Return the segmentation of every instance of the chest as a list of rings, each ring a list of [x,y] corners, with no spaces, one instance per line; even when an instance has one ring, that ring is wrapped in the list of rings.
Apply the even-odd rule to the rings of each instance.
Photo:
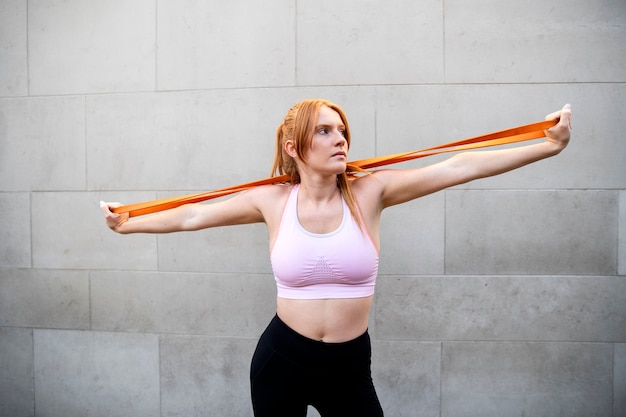
[[[315,204],[298,200],[296,204],[296,215],[300,224],[306,231],[317,234],[325,234],[330,233],[337,229],[341,224],[344,216],[344,209],[341,199],[335,199],[335,201]]]

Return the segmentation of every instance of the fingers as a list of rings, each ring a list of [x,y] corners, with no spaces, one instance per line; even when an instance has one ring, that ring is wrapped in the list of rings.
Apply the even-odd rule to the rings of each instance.
[[[568,127],[571,131],[571,106],[570,104],[566,104],[562,109],[560,113],[561,113],[559,123],[563,125]]]
[[[105,216],[111,215],[114,214],[111,210],[111,208],[114,208],[122,206],[122,204],[118,202],[106,203],[108,202],[100,201],[100,207],[102,210]]]
[[[103,201],[100,201],[100,207],[105,215],[111,213],[109,208],[109,204]]]
[[[565,104],[561,110],[551,113],[545,117],[545,120],[559,120],[559,124],[564,125],[571,129],[571,104]]]
[[[128,221],[128,213],[120,214],[112,213],[111,209],[122,206],[122,204],[117,202],[111,203],[100,201],[100,206],[102,211],[104,215],[105,221],[108,227],[114,231],[119,232],[120,228],[122,224]]]
[[[549,129],[544,131],[546,137],[548,141],[559,146],[559,151],[566,147],[569,141],[571,134],[571,104],[567,104],[563,106],[561,110],[554,112],[546,116],[546,120],[558,120],[557,124]]]

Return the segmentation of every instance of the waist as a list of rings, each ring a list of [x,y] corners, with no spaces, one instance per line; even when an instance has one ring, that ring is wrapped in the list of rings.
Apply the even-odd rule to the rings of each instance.
[[[340,343],[354,339],[362,335],[368,329],[368,322],[373,296],[359,298],[337,299],[289,299],[278,296],[277,301],[277,314],[284,323],[296,332],[312,340],[330,343]]]

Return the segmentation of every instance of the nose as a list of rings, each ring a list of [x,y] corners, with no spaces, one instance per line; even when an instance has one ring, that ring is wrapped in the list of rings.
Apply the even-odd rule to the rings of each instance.
[[[347,140],[343,133],[340,131],[336,131],[336,144],[342,146],[344,146],[346,143],[347,145]]]

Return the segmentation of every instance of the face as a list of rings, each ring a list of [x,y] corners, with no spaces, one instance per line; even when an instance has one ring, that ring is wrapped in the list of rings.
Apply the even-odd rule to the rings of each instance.
[[[321,173],[327,173],[335,175],[345,172],[347,161],[348,145],[345,137],[346,129],[344,124],[339,114],[334,110],[326,106],[321,106],[319,112],[314,134],[311,143],[311,147],[306,156],[307,166],[312,169]]]

